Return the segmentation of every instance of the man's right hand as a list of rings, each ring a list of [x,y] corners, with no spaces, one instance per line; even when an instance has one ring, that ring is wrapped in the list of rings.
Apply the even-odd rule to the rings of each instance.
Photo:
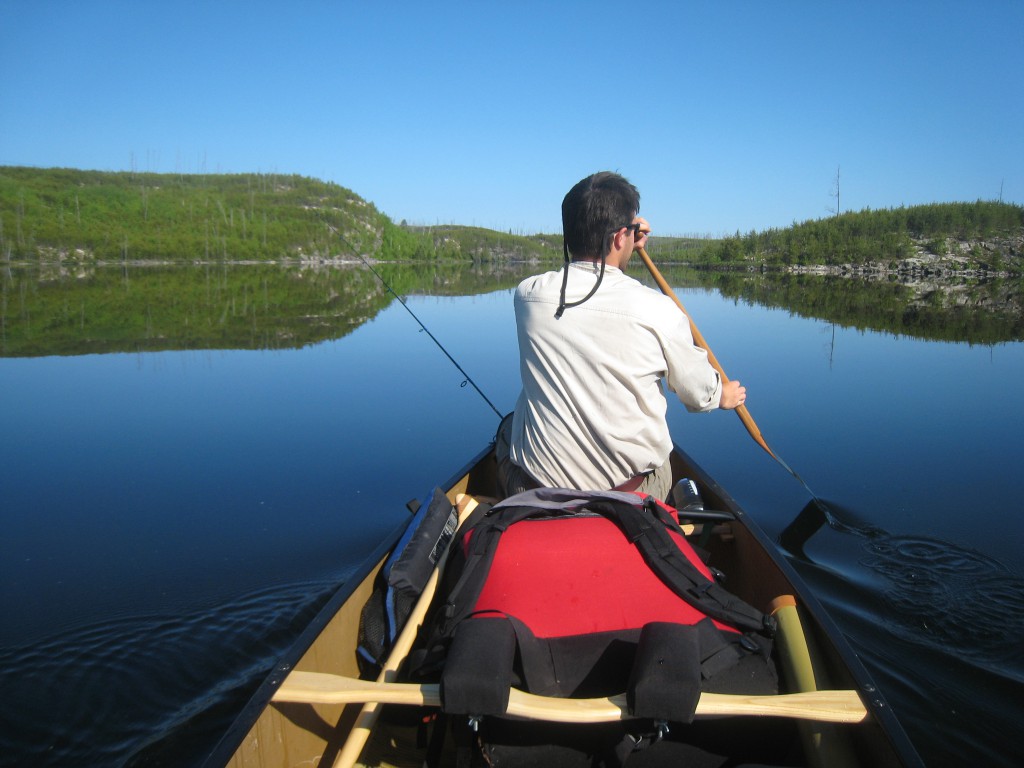
[[[723,383],[720,401],[720,409],[731,410],[745,404],[746,396],[746,389],[742,386],[738,380],[732,380],[724,384]]]

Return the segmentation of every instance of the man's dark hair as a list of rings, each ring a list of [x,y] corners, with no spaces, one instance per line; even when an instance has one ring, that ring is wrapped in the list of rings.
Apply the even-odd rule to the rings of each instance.
[[[578,182],[565,196],[562,203],[563,237],[566,248],[573,258],[602,258],[607,255],[611,243],[610,233],[630,223],[639,211],[640,195],[636,188],[622,176],[612,172],[604,171],[592,175]]]

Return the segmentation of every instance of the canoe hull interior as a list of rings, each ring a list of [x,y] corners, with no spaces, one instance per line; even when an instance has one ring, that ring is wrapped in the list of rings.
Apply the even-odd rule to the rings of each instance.
[[[922,764],[899,725],[876,692],[868,674],[830,619],[771,543],[727,493],[680,449],[672,455],[674,475],[696,480],[706,508],[733,512],[737,518],[701,545],[710,552],[710,563],[728,575],[728,589],[763,611],[780,595],[795,595],[821,688],[858,690],[871,715],[856,726],[803,721],[799,723],[807,765],[893,766]],[[347,583],[333,596],[256,693],[205,764],[252,768],[306,765],[333,765],[360,716],[361,706],[271,702],[271,698],[291,669],[358,678],[355,649],[358,643],[359,619],[383,562],[401,534],[399,529],[373,553]],[[413,727],[391,726],[377,728],[360,761],[367,765],[421,765],[424,757]],[[460,493],[492,498],[496,486],[494,454],[485,449],[443,486],[453,503]]]

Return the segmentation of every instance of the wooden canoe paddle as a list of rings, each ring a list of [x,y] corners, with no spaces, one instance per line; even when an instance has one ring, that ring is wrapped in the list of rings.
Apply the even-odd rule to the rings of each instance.
[[[724,385],[730,381],[717,359],[693,320],[692,316],[685,308],[675,293],[655,265],[644,248],[639,248],[637,251],[663,294],[670,298],[687,317],[692,336],[696,345],[707,352],[708,361],[719,374]],[[767,452],[775,459],[780,460],[764,439],[756,423],[744,404],[740,404],[735,410],[751,437]]]
[[[447,558],[448,550],[444,550],[396,640],[375,684],[366,681],[365,685],[388,685],[396,678],[399,666],[411,649],[437,588]],[[371,697],[350,700],[364,704],[343,746],[333,764],[333,768],[351,768],[357,761],[380,715],[382,704],[388,703]],[[479,503],[474,497],[460,494],[456,500],[459,528]],[[286,679],[283,687],[294,684],[293,678],[300,678],[314,673],[292,671]]]
[[[695,344],[707,352],[709,362],[721,377],[723,384],[728,383],[729,379],[689,313],[650,258],[645,249],[641,247],[636,250],[662,292],[674,302],[687,318],[693,339]],[[788,472],[802,484],[828,518],[831,519],[831,514],[826,506],[814,493],[803,479],[776,453],[770,448],[745,404],[738,406],[735,410],[751,437],[774,459]]]

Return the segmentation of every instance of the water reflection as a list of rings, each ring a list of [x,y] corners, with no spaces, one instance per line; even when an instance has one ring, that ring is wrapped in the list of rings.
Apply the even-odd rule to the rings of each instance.
[[[392,301],[388,291],[372,272],[361,265],[333,263],[295,266],[210,263],[197,266],[94,266],[75,272],[56,265],[3,269],[0,302],[0,355],[20,357],[98,353],[196,349],[293,349],[343,336],[372,319]],[[1024,338],[1020,281],[1000,280],[907,285],[885,281],[824,275],[698,271],[669,265],[661,269],[671,284],[715,289],[725,296],[849,327],[877,330],[921,338],[987,344]],[[397,294],[475,295],[513,287],[525,275],[549,267],[500,261],[466,265],[459,263],[379,263],[375,267]],[[647,273],[635,268],[633,276],[650,283]]]
[[[704,272],[700,284],[719,290],[723,295],[770,307],[779,307],[804,317],[816,318],[842,326],[932,340],[988,344],[1024,339],[1024,298],[1020,279],[1003,278],[981,279],[954,278],[910,281],[834,275],[774,273],[756,274]]]
[[[0,481],[5,529],[0,541],[0,598],[7,621],[0,628],[0,720],[17,724],[18,745],[0,744],[0,754],[19,763],[58,763],[121,764],[125,754],[148,755],[148,764],[187,764],[231,719],[228,690],[251,673],[250,653],[270,667],[276,650],[256,647],[262,638],[278,638],[305,595],[359,560],[406,512],[404,503],[447,475],[493,436],[497,419],[372,275],[360,268],[203,267],[107,269],[80,276],[3,272],[1,391],[9,407],[0,411]],[[796,566],[864,658],[926,755],[983,755],[978,764],[1005,764],[1020,707],[1021,663],[1003,643],[985,638],[969,656],[971,626],[984,628],[1020,607],[1017,579],[992,564],[976,573],[970,547],[1019,570],[1021,475],[1003,469],[1019,452],[1020,401],[999,402],[985,394],[985,382],[1018,382],[1024,375],[1024,343],[981,349],[836,328],[834,366],[822,349],[822,325],[750,300],[692,289],[684,299],[727,368],[755,392],[754,412],[767,437],[826,498],[835,526],[812,507],[788,537]],[[400,295],[435,294],[412,302],[415,312],[501,409],[510,407],[519,391],[510,287],[538,266],[421,267],[393,264],[380,267]],[[805,493],[725,414],[696,415],[670,408],[674,436],[770,534],[782,530],[806,501]],[[37,357],[95,351],[211,348],[223,344],[275,350]],[[943,592],[924,576],[930,558],[970,574]],[[920,622],[942,616],[942,601],[958,614],[945,632],[927,635]],[[663,268],[675,289],[719,278]],[[752,297],[768,291],[762,276],[731,275]],[[1007,644],[1019,639],[1019,624],[1005,620]],[[969,520],[983,508],[990,520]]]
[[[294,349],[344,336],[377,316],[393,299],[373,272],[351,264],[308,264],[301,266],[234,264],[207,264],[199,266],[108,266],[73,272],[48,266],[3,269],[0,303],[0,355],[15,357],[199,349]],[[515,285],[529,267],[486,264],[467,267],[456,263],[436,264],[380,263],[376,268],[397,293],[473,295]]]

